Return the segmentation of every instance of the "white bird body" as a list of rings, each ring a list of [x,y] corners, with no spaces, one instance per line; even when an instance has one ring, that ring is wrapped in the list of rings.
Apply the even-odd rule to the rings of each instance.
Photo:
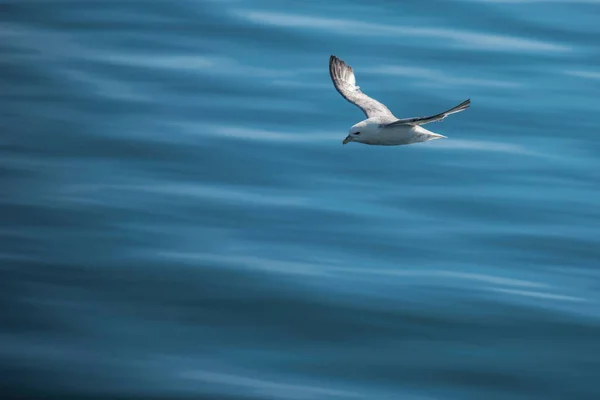
[[[344,142],[352,141],[372,145],[382,145],[386,146],[403,145],[437,139],[445,138],[445,136],[437,134],[417,125],[401,124],[389,127],[382,126],[378,119],[366,119],[353,126],[350,130],[349,137],[352,138]]]
[[[397,119],[386,106],[363,93],[357,85],[352,68],[343,61],[332,55],[329,64],[330,75],[336,89],[345,99],[359,107],[365,114],[367,118],[351,127],[348,136],[344,139],[343,144],[350,142],[357,142],[372,145],[404,145],[447,137],[434,133],[420,126],[427,123],[442,120],[448,115],[465,110],[470,107],[470,99],[444,112],[432,116]]]

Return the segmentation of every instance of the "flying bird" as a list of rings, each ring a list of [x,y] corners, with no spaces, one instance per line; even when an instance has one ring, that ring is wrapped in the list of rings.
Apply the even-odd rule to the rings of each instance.
[[[372,145],[404,145],[438,139],[447,137],[430,131],[420,126],[428,123],[442,120],[451,114],[462,111],[470,107],[470,98],[447,111],[432,116],[397,119],[388,108],[383,104],[363,93],[357,85],[352,67],[348,65],[343,61],[331,54],[329,64],[330,76],[337,91],[348,101],[361,109],[368,118],[350,127],[349,133],[342,143],[357,142]]]

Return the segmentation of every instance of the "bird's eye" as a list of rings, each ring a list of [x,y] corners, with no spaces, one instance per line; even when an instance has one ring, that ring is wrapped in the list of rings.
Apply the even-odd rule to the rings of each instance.
[[[355,135],[359,135],[361,133],[359,132],[355,132]]]

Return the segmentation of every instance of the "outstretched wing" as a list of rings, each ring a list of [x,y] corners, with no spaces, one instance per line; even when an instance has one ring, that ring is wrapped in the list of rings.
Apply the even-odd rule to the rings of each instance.
[[[365,114],[369,118],[378,115],[390,116],[393,117],[393,115],[387,107],[381,103],[364,94],[356,84],[356,81],[352,67],[332,54],[329,63],[329,69],[331,78],[336,89],[345,99],[359,107]]]
[[[421,125],[429,123],[442,120],[448,116],[448,115],[462,111],[470,107],[470,99],[467,100],[452,108],[446,111],[432,116],[424,117],[420,117],[408,118],[400,119],[391,123],[385,126],[403,125],[401,124]]]

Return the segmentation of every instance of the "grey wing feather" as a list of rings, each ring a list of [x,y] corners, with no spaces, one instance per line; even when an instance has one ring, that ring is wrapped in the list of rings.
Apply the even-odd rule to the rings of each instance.
[[[363,93],[356,84],[356,81],[352,67],[347,64],[335,56],[331,54],[329,64],[329,69],[331,78],[336,89],[345,99],[359,107],[365,114],[369,118],[379,115],[382,116],[394,116],[386,106]]]
[[[408,118],[400,119],[389,124],[386,126],[403,125],[401,124],[420,125],[426,124],[428,123],[442,120],[448,116],[448,115],[462,111],[470,107],[470,99],[467,100],[452,108],[448,110],[438,114],[432,116]]]

